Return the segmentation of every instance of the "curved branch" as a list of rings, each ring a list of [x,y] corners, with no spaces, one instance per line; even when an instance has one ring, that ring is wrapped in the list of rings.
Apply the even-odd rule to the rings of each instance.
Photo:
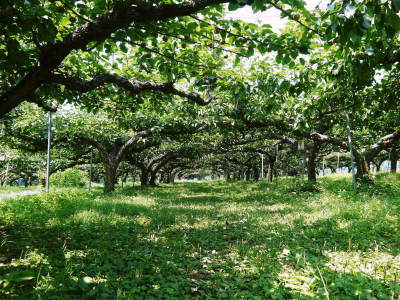
[[[380,139],[373,145],[368,149],[365,151],[365,155],[367,158],[367,160],[371,160],[373,158],[377,155],[383,150],[388,148],[394,143],[399,140],[400,140],[400,130],[398,130],[386,136],[385,136]]]
[[[52,83],[64,85],[67,89],[85,93],[100,87],[106,84],[113,84],[128,91],[133,96],[137,95],[145,91],[157,91],[169,94],[177,95],[188,99],[200,105],[206,105],[210,103],[211,99],[205,100],[197,94],[181,91],[175,88],[172,82],[161,83],[143,82],[135,80],[130,82],[127,78],[114,74],[102,74],[94,76],[91,80],[86,81],[76,77],[68,76],[61,74],[56,74],[52,73],[47,83]]]
[[[116,157],[118,161],[121,161],[126,152],[130,146],[137,142],[141,139],[151,134],[151,132],[147,130],[143,130],[132,136],[119,150]]]

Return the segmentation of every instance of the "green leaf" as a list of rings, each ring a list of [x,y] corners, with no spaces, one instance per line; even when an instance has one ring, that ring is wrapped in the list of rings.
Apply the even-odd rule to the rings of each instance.
[[[264,44],[258,44],[257,47],[258,51],[262,54],[265,54],[267,51],[267,49]]]
[[[120,50],[125,53],[129,52],[128,51],[128,50],[125,44],[123,43],[122,42],[119,46]]]
[[[289,64],[291,60],[291,59],[290,55],[284,55],[282,61],[283,64]]]
[[[371,21],[368,17],[364,16],[362,22],[362,24],[361,24],[364,29],[369,29],[371,26]]]
[[[187,29],[191,31],[195,31],[197,27],[197,23],[195,22],[191,22],[187,25]]]
[[[352,30],[350,32],[350,37],[351,41],[355,44],[358,44],[361,40],[361,36],[356,32],[358,31]]]
[[[18,282],[27,281],[31,280],[35,278],[34,273],[30,271],[16,271],[9,273],[2,277],[1,279],[5,281],[14,282]]]
[[[254,48],[250,47],[249,47],[246,52],[246,56],[250,57],[254,55]]]
[[[392,0],[392,5],[395,12],[399,12],[400,10],[400,0]]]
[[[229,11],[233,11],[239,9],[241,6],[239,4],[235,3],[229,3],[228,8]]]
[[[59,24],[63,27],[65,27],[69,25],[70,23],[71,25],[71,23],[70,19],[66,16],[62,18],[59,22]]]
[[[388,23],[392,26],[391,27],[397,31],[400,31],[400,17],[396,14],[392,13],[387,16]]]

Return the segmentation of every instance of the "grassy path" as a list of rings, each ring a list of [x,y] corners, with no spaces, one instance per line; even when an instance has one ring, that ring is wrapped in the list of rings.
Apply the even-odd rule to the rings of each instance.
[[[14,201],[8,199],[0,204],[0,294],[2,298],[14,296],[20,298],[73,299],[282,299],[397,299],[400,295],[400,192],[398,176],[379,177],[376,187],[364,189],[357,195],[351,192],[351,182],[346,178],[326,178],[319,184],[320,192],[306,192],[292,186],[292,181],[282,179],[277,184],[236,182],[181,183],[171,186],[145,189],[137,188],[118,192],[110,196],[96,191],[91,194],[83,190],[63,190],[51,193],[47,199],[40,195],[26,196]]]

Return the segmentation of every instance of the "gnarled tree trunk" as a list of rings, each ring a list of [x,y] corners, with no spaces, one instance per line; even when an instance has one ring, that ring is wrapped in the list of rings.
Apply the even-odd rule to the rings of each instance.
[[[361,183],[373,184],[373,180],[370,171],[369,167],[368,160],[365,155],[354,151],[354,153],[356,164],[357,169],[356,174],[356,180]]]
[[[118,162],[113,158],[109,158],[108,161],[104,162],[105,172],[104,192],[107,192],[105,193],[111,192],[115,190],[115,186],[117,182],[117,176]]]

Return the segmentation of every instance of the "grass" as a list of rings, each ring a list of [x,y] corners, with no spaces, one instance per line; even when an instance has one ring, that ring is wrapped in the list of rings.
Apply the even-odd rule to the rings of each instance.
[[[39,193],[41,192],[41,188],[37,186],[24,187],[16,186],[1,186],[0,189],[0,201],[3,199],[10,198],[14,198],[18,196],[25,195],[29,195]]]
[[[38,188],[34,186],[27,187],[19,186],[0,186],[0,194],[4,194],[12,192],[17,192],[29,190],[35,190]]]
[[[378,184],[372,188],[361,188],[358,194],[352,192],[350,178],[332,177],[322,179],[315,192],[307,192],[289,179],[280,179],[278,183],[221,182],[183,183],[155,188],[128,187],[111,195],[103,195],[99,188],[90,193],[82,189],[62,189],[46,195],[33,195],[0,201],[0,298],[37,299],[193,299],[398,299],[400,295],[400,187],[400,177],[395,175],[378,176]]]

